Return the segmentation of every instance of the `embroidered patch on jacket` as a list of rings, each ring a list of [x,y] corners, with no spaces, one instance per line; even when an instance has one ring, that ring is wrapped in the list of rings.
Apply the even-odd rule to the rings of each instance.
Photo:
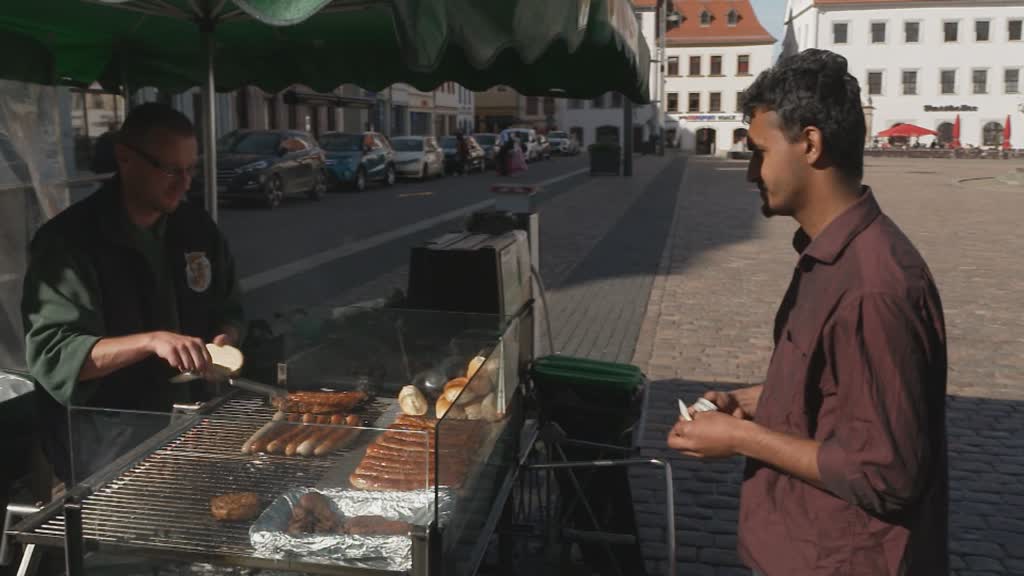
[[[212,267],[211,263],[204,252],[185,252],[187,285],[195,292],[205,292],[210,286],[212,279]]]

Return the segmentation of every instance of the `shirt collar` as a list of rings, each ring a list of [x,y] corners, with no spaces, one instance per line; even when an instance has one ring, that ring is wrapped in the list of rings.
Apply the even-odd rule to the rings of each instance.
[[[860,198],[826,226],[816,238],[811,239],[802,228],[797,230],[793,240],[793,247],[801,255],[801,259],[810,258],[826,264],[833,264],[852,240],[882,213],[870,187],[863,185]]]

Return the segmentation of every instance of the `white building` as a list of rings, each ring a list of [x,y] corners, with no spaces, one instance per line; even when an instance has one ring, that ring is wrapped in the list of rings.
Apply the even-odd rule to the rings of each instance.
[[[740,108],[740,98],[759,73],[772,65],[774,39],[762,26],[748,0],[674,0],[675,9],[681,16],[681,24],[669,30],[667,36],[665,105],[669,116],[679,121],[678,133],[670,129],[667,135],[668,142],[674,142],[684,150],[698,154],[724,156],[735,147],[739,149],[745,146],[746,128]]]
[[[787,37],[783,53],[812,48],[828,49],[842,55],[849,61],[850,71],[860,82],[868,126],[869,144],[877,133],[899,123],[909,123],[937,131],[942,142],[952,141],[955,119],[960,118],[959,142],[964,146],[1000,146],[1005,122],[1011,116],[1011,143],[1013,148],[1024,148],[1024,98],[1021,91],[1024,56],[1022,33],[1024,0],[874,0],[870,3],[850,0],[789,0],[786,13]]]
[[[657,60],[659,37],[659,18],[666,5],[671,8],[671,0],[633,0],[639,30],[646,40],[652,58],[649,75],[649,87],[652,103],[633,107],[633,136],[635,149],[659,131],[659,98],[662,80]],[[623,127],[623,111],[624,97],[617,93],[607,93],[591,100],[558,99],[555,117],[557,128],[574,134],[582,147],[595,142],[597,129],[603,126]]]

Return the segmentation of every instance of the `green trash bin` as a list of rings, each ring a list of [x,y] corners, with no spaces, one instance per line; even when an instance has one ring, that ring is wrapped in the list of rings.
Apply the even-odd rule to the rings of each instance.
[[[638,399],[643,387],[644,375],[637,366],[558,355],[553,355],[538,359],[532,364],[531,377],[539,397],[542,421],[553,421],[563,428],[570,438],[592,442],[623,445],[623,434],[639,416]]]
[[[628,430],[639,419],[641,395],[645,378],[636,366],[558,355],[536,359],[529,371],[538,396],[541,424],[553,422],[563,429],[569,439],[629,448],[632,443]],[[586,531],[595,530],[590,517],[578,500],[579,496],[585,497],[600,526],[600,531],[628,535],[637,535],[632,497],[626,469],[618,467],[599,467],[588,469],[577,469],[575,473],[581,493],[566,471],[557,471],[555,475],[562,504],[561,517],[569,526]],[[608,549],[594,540],[578,541],[584,561],[592,572],[605,576],[631,575],[638,576],[646,574],[639,543],[613,545]],[[577,462],[626,458],[626,454],[620,451],[564,443],[561,447],[567,460]]]

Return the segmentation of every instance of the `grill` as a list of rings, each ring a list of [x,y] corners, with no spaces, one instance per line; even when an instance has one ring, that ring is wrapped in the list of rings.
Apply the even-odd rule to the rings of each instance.
[[[82,529],[86,541],[145,550],[176,556],[193,555],[197,558],[228,557],[239,565],[260,565],[249,542],[249,522],[218,522],[210,516],[209,499],[213,496],[235,491],[250,491],[259,494],[267,504],[284,491],[292,488],[316,486],[335,473],[349,474],[344,468],[355,467],[354,459],[345,457],[365,444],[369,434],[364,434],[349,448],[321,458],[261,454],[256,456],[240,454],[240,448],[247,438],[270,419],[274,412],[260,396],[238,395],[228,399],[208,417],[204,417],[180,434],[173,434],[156,449],[142,456],[122,473],[82,500]],[[64,539],[64,517],[56,515],[33,530],[18,535],[23,541],[51,544]],[[395,401],[379,398],[363,407],[361,414],[364,424],[375,426]],[[266,560],[266,566],[280,566],[280,561]]]

